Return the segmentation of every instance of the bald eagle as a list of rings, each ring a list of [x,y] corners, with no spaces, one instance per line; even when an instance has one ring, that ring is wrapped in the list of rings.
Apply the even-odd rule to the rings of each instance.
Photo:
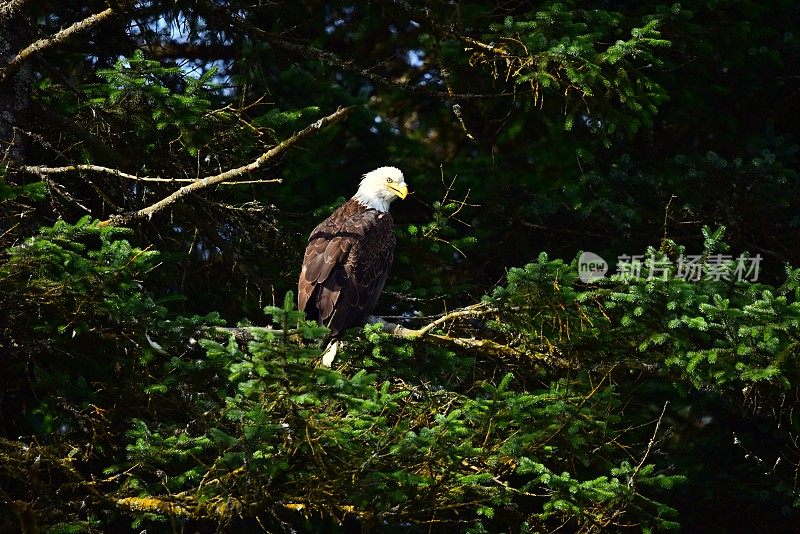
[[[329,328],[331,341],[323,356],[322,364],[329,367],[337,351],[339,335],[348,328],[362,324],[371,313],[385,284],[394,255],[395,241],[393,220],[388,211],[390,203],[396,198],[406,199],[408,191],[402,171],[393,167],[381,167],[364,175],[356,194],[342,205],[313,230],[309,238],[298,283],[298,308],[305,311],[307,317]]]

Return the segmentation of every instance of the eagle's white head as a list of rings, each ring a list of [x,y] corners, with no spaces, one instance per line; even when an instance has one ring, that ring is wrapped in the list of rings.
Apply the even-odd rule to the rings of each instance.
[[[390,203],[397,197],[404,199],[408,193],[408,188],[405,182],[403,174],[400,170],[394,167],[381,167],[364,175],[357,192],[353,198],[363,205],[381,212],[388,212]]]

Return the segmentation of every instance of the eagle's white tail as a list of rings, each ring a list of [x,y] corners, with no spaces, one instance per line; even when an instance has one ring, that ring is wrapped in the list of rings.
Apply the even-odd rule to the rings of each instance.
[[[339,341],[337,340],[329,343],[322,357],[321,365],[325,367],[330,367],[337,353]]]

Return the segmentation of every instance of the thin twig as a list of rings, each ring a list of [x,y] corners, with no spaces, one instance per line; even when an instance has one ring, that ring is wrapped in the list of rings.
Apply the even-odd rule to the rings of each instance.
[[[664,212],[663,233],[663,238],[664,240],[668,239],[668,225],[670,212],[670,208],[673,201],[677,196],[673,194],[670,198],[666,205]]]
[[[197,181],[194,179],[166,178],[139,176],[127,173],[117,169],[97,165],[87,164],[77,164],[58,167],[36,166],[21,166],[19,170],[32,174],[42,175],[59,174],[80,171],[91,171],[109,174],[121,178],[139,181],[156,182],[165,182],[169,183],[176,182],[192,182]]]
[[[249,184],[254,184],[277,183],[282,183],[283,180],[280,178],[273,179],[265,179],[251,180],[228,182],[224,182],[219,185],[226,186],[235,186]]]
[[[646,449],[645,453],[631,475],[628,481],[628,487],[632,488],[635,483],[636,477],[643,466],[651,451],[655,443],[658,432],[666,410],[669,403],[667,400],[664,405],[661,413],[656,423],[655,429]]]

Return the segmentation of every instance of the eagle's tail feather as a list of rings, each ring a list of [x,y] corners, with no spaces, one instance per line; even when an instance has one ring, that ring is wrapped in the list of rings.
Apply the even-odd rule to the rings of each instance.
[[[337,353],[338,349],[339,341],[334,339],[333,341],[329,342],[322,356],[321,365],[325,367],[330,367]]]

